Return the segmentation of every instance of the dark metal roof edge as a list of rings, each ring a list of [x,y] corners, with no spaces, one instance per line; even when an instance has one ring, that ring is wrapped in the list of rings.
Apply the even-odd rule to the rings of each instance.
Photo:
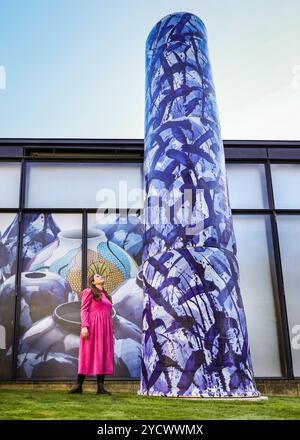
[[[99,145],[116,146],[139,146],[144,144],[144,139],[119,139],[105,138],[101,139],[91,138],[0,138],[0,146],[7,146],[11,145],[16,146],[36,146],[75,145],[84,145],[95,146]],[[300,147],[300,140],[223,140],[224,146],[237,147],[280,147],[284,146],[293,147]]]
[[[39,146],[72,145],[86,145],[95,146],[100,145],[117,146],[122,145],[126,146],[135,145],[143,145],[143,139],[94,139],[80,138],[82,139],[74,138],[32,138],[0,138],[0,146],[3,145],[10,146],[8,145],[19,146]]]
[[[223,140],[224,146],[233,147],[287,147],[300,147],[300,140]]]

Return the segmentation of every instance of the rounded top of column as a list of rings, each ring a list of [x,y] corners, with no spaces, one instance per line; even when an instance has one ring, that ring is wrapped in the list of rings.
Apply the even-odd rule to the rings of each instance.
[[[149,34],[146,41],[146,51],[160,48],[165,46],[170,43],[178,41],[183,43],[187,43],[193,39],[197,38],[200,39],[206,38],[206,28],[204,23],[198,16],[188,12],[176,12],[167,15],[154,25]]]

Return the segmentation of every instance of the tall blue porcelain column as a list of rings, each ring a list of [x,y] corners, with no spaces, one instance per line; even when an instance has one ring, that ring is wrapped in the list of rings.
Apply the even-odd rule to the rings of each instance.
[[[208,53],[206,30],[202,21],[195,15],[180,12],[166,16],[154,26],[146,41],[146,88],[144,173],[145,177],[145,225],[143,263],[144,300],[141,369],[140,395],[223,397],[256,397],[260,395],[255,385],[249,348],[246,322],[239,284],[239,269],[236,257],[236,245],[228,196],[224,154],[212,74]]]

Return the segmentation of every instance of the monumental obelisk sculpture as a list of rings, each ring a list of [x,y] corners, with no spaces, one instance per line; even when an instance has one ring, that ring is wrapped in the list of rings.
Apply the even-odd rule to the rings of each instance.
[[[236,257],[236,244],[228,195],[224,153],[212,74],[208,53],[206,28],[200,19],[192,14],[180,12],[168,15],[156,24],[147,38],[146,47],[145,155],[144,162],[145,205],[144,218],[145,223],[143,265],[144,300],[141,369],[141,380],[138,394],[177,397],[255,397],[259,396],[253,376],[245,315],[239,285],[239,269]]]

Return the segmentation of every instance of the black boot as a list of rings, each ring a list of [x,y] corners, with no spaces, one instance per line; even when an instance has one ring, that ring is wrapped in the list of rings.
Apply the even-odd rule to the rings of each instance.
[[[106,394],[111,395],[111,393],[105,389],[104,388],[104,382],[105,374],[98,374],[97,377],[97,382],[98,386],[96,395],[97,394]]]
[[[83,392],[82,385],[85,378],[85,375],[81,374],[78,374],[77,380],[77,384],[72,387],[68,392],[68,394],[73,394],[77,393],[81,394]]]

